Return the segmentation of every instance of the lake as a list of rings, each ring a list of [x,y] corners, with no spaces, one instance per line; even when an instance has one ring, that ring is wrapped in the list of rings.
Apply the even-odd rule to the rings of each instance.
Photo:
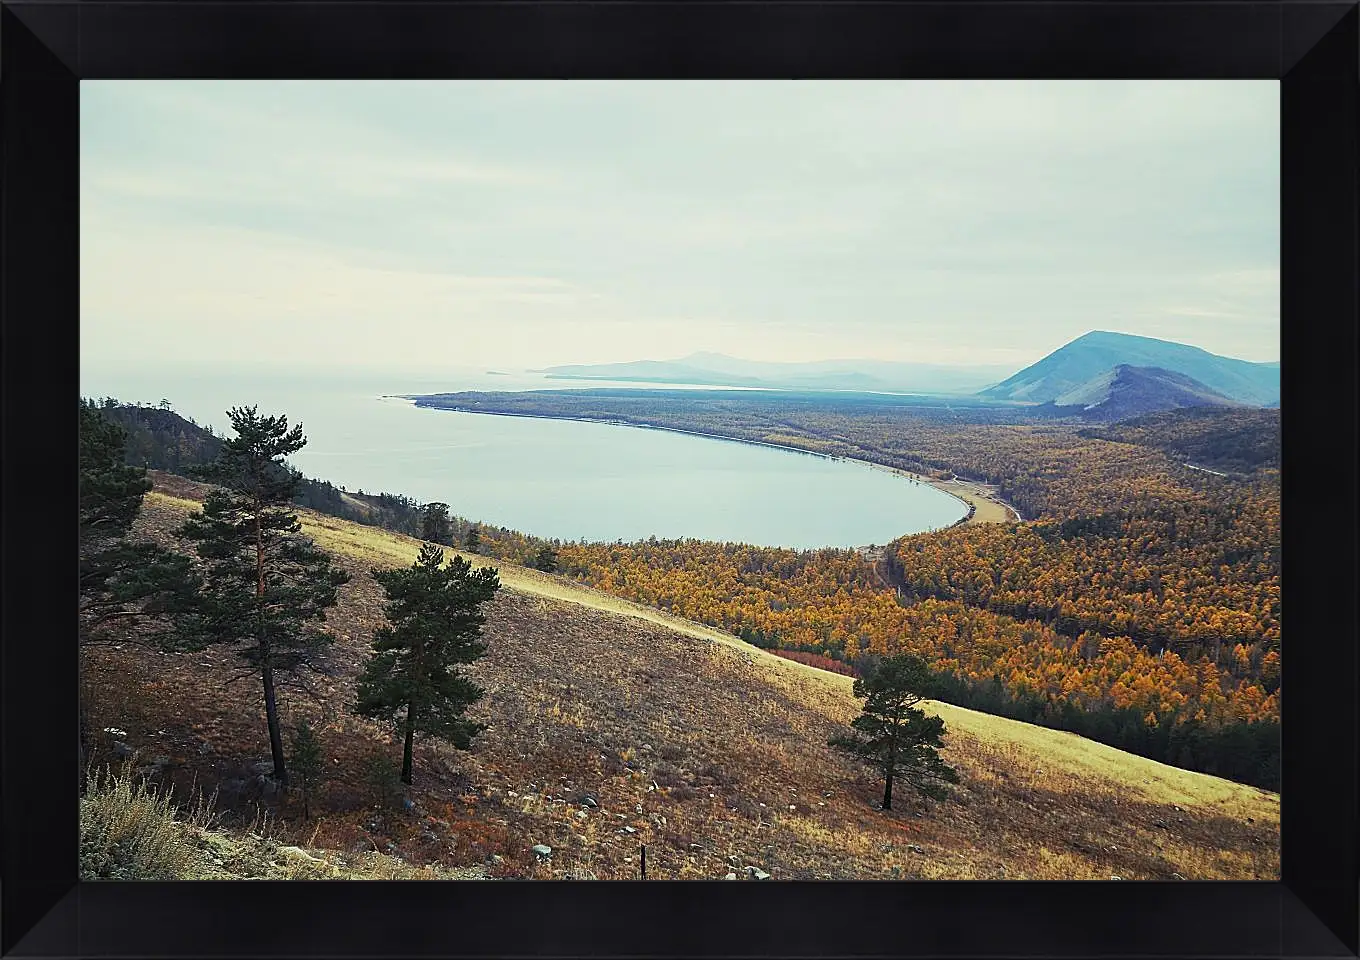
[[[548,538],[603,541],[682,537],[800,548],[881,544],[904,534],[948,526],[966,514],[964,503],[936,489],[870,466],[762,446],[621,425],[463,413],[422,408],[390,395],[477,390],[570,389],[571,385],[524,372],[498,376],[479,370],[455,370],[438,378],[357,376],[221,371],[99,371],[82,367],[82,394],[153,404],[165,397],[181,415],[228,433],[227,407],[256,403],[264,414],[282,413],[303,424],[309,443],[291,460],[303,473],[356,491],[401,493],[423,501],[446,501],[455,515]],[[590,381],[579,388],[599,389],[610,384]]]

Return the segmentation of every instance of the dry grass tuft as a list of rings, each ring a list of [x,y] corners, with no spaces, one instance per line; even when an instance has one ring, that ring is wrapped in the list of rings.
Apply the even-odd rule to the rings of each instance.
[[[85,795],[80,802],[80,879],[158,880],[183,878],[191,874],[199,853],[190,839],[193,829],[206,829],[213,818],[211,799],[200,796],[184,815],[177,809],[169,792],[157,790],[146,781],[135,779],[130,762],[115,772],[111,767],[96,768],[87,774]]]

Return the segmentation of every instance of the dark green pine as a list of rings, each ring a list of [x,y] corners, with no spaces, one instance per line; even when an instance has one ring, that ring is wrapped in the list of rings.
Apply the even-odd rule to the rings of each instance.
[[[205,580],[199,596],[203,641],[232,646],[248,672],[261,679],[275,779],[287,784],[287,770],[280,729],[276,682],[304,686],[303,673],[314,668],[333,639],[320,626],[328,609],[337,603],[339,586],[349,580],[347,574],[331,566],[331,559],[300,533],[301,525],[290,507],[302,476],[283,460],[307,443],[300,425],[289,430],[285,416],[262,416],[254,406],[227,411],[236,438],[226,440],[219,458],[199,473],[219,485],[206,499],[203,509],[180,528],[179,535],[195,544]]]
[[[880,772],[886,781],[882,809],[891,809],[894,780],[901,780],[926,796],[942,800],[946,795],[945,784],[958,783],[958,775],[937,755],[945,731],[943,718],[928,715],[916,707],[930,688],[931,674],[924,660],[914,655],[903,654],[881,660],[853,685],[853,694],[866,700],[861,714],[851,724],[852,732],[830,738],[829,745],[843,750]]]
[[[465,718],[466,709],[482,697],[484,690],[456,668],[481,658],[487,649],[480,635],[486,618],[481,607],[492,599],[500,585],[495,568],[474,570],[465,558],[454,556],[445,567],[443,550],[427,542],[410,568],[386,571],[374,570],[373,577],[384,589],[388,601],[384,610],[389,623],[374,634],[372,654],[358,679],[355,712],[361,716],[402,722],[404,733],[402,781],[411,784],[413,742],[415,733],[439,739],[465,750],[484,726]]]
[[[126,434],[121,427],[107,419],[94,401],[81,400],[79,411],[79,526],[78,530],[79,636],[82,643],[99,640],[111,626],[140,626],[136,638],[166,647],[186,647],[193,633],[198,582],[189,558],[146,542],[134,542],[127,539],[150,485],[145,469],[124,465]],[[132,635],[123,632],[119,639],[129,639]]]

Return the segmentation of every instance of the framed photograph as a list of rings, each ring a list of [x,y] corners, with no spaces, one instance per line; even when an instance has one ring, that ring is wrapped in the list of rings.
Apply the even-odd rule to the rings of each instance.
[[[1357,68],[1360,10],[1347,3],[1029,4],[14,4],[2,8],[4,533],[1,952],[18,956],[1357,956],[1356,862]]]

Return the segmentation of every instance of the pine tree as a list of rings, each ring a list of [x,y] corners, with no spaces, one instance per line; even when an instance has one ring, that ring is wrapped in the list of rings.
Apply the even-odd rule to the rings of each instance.
[[[471,525],[466,532],[464,540],[464,547],[468,552],[477,553],[480,551],[480,535],[479,528],[475,525]]]
[[[449,505],[441,502],[433,502],[426,505],[422,514],[420,530],[420,539],[430,542],[447,545],[452,545],[452,527],[449,514]]]
[[[227,411],[237,437],[225,441],[221,453],[201,474],[222,485],[209,494],[202,509],[177,532],[196,545],[205,577],[199,599],[206,642],[231,645],[247,668],[240,676],[255,675],[261,679],[275,779],[286,786],[287,776],[276,697],[276,681],[304,685],[300,674],[313,667],[332,639],[317,625],[337,600],[337,588],[349,579],[309,540],[301,536],[299,519],[288,508],[302,477],[282,460],[306,444],[300,425],[289,431],[286,416],[261,416],[254,406]]]
[[[445,567],[443,549],[425,543],[412,567],[390,571],[373,570],[374,579],[384,588],[388,601],[385,612],[390,625],[375,632],[372,655],[360,674],[355,712],[361,716],[402,721],[404,734],[401,782],[411,784],[414,733],[436,737],[465,750],[484,726],[464,718],[465,710],[482,697],[485,691],[455,668],[482,658],[486,649],[480,633],[485,620],[482,605],[491,600],[500,585],[496,569],[488,567],[473,571],[468,560],[454,556]]]
[[[320,741],[315,735],[305,718],[296,725],[292,740],[292,769],[301,794],[304,821],[310,818],[309,802],[325,771],[325,758]]]
[[[141,636],[164,646],[188,646],[193,633],[198,581],[189,558],[146,542],[130,542],[127,538],[151,484],[144,469],[124,465],[126,432],[105,417],[96,402],[81,400],[79,411],[79,524],[78,528],[79,582],[79,637],[82,643],[99,640],[108,626],[138,624],[142,627]]]
[[[862,713],[851,724],[853,733],[831,737],[829,745],[843,750],[882,773],[886,781],[882,809],[891,809],[894,779],[901,779],[924,795],[939,799],[947,795],[942,784],[959,782],[956,772],[942,761],[937,752],[945,732],[943,720],[915,708],[930,683],[929,667],[920,657],[905,654],[882,659],[870,673],[854,682],[854,696],[867,698]]]
[[[533,557],[530,564],[534,568],[547,573],[555,572],[557,561],[557,552],[551,544],[543,544]]]

